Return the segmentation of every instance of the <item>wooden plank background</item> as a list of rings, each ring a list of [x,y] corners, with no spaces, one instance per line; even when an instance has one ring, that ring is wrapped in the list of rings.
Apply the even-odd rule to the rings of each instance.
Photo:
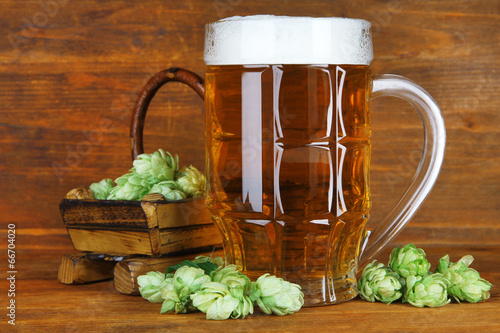
[[[373,22],[375,60],[372,64],[373,73],[394,73],[410,77],[430,92],[442,109],[447,129],[447,144],[445,160],[440,177],[430,196],[396,242],[497,245],[500,237],[500,78],[500,4],[499,0],[393,1],[352,0],[348,1],[317,0],[313,1],[215,0],[80,1],[58,0],[24,1],[0,0],[0,176],[1,190],[0,211],[2,230],[10,223],[17,224],[20,247],[37,248],[37,234],[51,241],[51,247],[67,251],[71,248],[58,211],[58,204],[68,190],[108,177],[115,178],[131,166],[128,137],[131,105],[138,90],[155,71],[175,66],[187,68],[202,75],[204,71],[203,54],[204,24],[227,16],[269,13],[284,15],[337,16],[363,18]],[[373,102],[373,151],[372,186],[374,207],[371,221],[379,221],[397,200],[416,168],[422,137],[419,118],[406,104],[386,98]],[[181,154],[182,162],[204,168],[202,101],[188,89],[175,83],[162,90],[152,104],[146,123],[145,136],[146,150],[150,152],[160,147]]]

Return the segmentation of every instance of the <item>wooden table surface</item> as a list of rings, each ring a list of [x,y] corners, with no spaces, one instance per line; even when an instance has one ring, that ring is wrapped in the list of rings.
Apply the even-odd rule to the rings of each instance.
[[[66,331],[71,332],[143,330],[162,331],[226,330],[326,331],[351,328],[355,331],[499,331],[500,235],[500,0],[394,0],[388,1],[274,0],[154,0],[134,1],[0,0],[0,198],[0,307],[7,307],[7,226],[16,225],[16,293],[18,329],[25,332]],[[371,66],[374,73],[392,73],[406,76],[423,86],[441,107],[447,130],[447,146],[441,174],[429,197],[410,223],[395,240],[396,244],[413,243],[427,250],[434,263],[445,252],[457,257],[470,253],[477,258],[473,265],[494,283],[491,300],[481,304],[452,304],[440,309],[416,309],[407,305],[371,304],[358,300],[335,306],[305,309],[287,318],[269,317],[259,314],[247,319],[222,322],[208,322],[200,315],[160,315],[158,305],[115,292],[112,282],[67,287],[56,282],[57,268],[62,256],[73,251],[59,214],[58,203],[70,189],[88,185],[105,177],[115,178],[130,169],[129,132],[131,108],[138,90],[156,71],[175,66],[187,68],[201,75],[204,71],[203,52],[204,24],[229,16],[252,14],[361,17],[372,22],[375,59]],[[371,185],[373,205],[369,227],[385,216],[401,195],[417,167],[422,141],[421,122],[415,112],[403,102],[385,98],[373,102]],[[145,125],[145,147],[148,152],[161,148],[180,154],[182,163],[204,168],[202,101],[187,88],[173,84],[161,90],[151,105]],[[8,329],[5,309],[0,320],[0,332]]]
[[[36,235],[47,244],[42,249],[34,244],[25,244],[18,255],[18,280],[16,297],[18,308],[16,328],[23,332],[120,332],[136,330],[150,332],[206,332],[266,332],[270,331],[283,332],[330,332],[350,330],[354,332],[472,332],[500,332],[500,322],[498,314],[500,310],[500,265],[499,246],[476,246],[470,247],[428,246],[424,248],[433,270],[439,258],[447,252],[454,261],[466,254],[472,254],[476,259],[471,267],[476,268],[482,276],[494,284],[490,299],[482,303],[474,304],[453,302],[441,308],[418,308],[398,302],[389,305],[368,302],[358,299],[336,305],[301,309],[295,314],[284,317],[266,315],[259,311],[243,320],[208,321],[202,313],[182,314],[160,314],[160,304],[150,303],[138,296],[122,295],[116,291],[112,280],[84,285],[62,285],[57,280],[57,270],[63,253],[71,253],[71,244],[64,233]],[[389,250],[379,256],[380,261],[387,262]],[[7,290],[5,281],[1,281],[2,290]],[[0,327],[6,327],[4,320]]]

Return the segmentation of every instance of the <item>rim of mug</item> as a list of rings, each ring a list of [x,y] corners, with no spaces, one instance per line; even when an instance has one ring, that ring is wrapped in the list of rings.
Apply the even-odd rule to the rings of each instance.
[[[205,37],[204,58],[206,65],[247,65],[270,64],[338,64],[369,65],[373,59],[373,50],[371,34],[371,23],[365,19],[337,17],[281,16],[269,15],[251,15],[247,16],[231,16],[205,25]]]
[[[241,16],[237,15],[224,18],[211,22],[205,24],[205,26],[208,25],[221,22],[236,21],[262,20],[298,20],[296,19],[303,20],[344,20],[359,21],[363,21],[371,26],[371,22],[367,20],[359,18],[344,17],[336,16],[297,16],[283,15],[261,14],[257,14],[255,15],[245,15]]]

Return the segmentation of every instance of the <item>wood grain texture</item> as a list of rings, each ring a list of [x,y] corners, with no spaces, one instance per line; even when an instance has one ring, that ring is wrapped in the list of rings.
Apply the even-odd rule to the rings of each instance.
[[[72,255],[64,255],[58,270],[58,278],[59,282],[70,285],[75,284],[82,284],[111,279],[113,278],[114,269],[116,264],[115,262],[100,260],[88,260],[85,254],[76,254]]]
[[[140,201],[110,200],[95,200],[91,191],[86,187],[70,190],[59,206],[62,219],[67,229],[69,235],[76,250],[115,255],[127,255],[131,254],[148,255],[162,255],[196,250],[213,246],[220,247],[222,240],[205,207],[204,198],[195,198],[172,202],[167,202],[161,194],[151,194],[146,196]]]
[[[467,251],[473,248],[479,271],[484,270],[495,285],[499,284],[498,240],[500,235],[500,59],[499,54],[500,2],[496,0],[332,1],[197,0],[177,1],[170,0],[62,1],[56,11],[44,15],[44,5],[52,0],[0,0],[0,181],[3,195],[0,205],[2,231],[10,222],[17,225],[16,247],[20,249],[18,294],[20,327],[26,331],[122,331],[136,324],[146,331],[170,330],[185,331],[193,318],[200,324],[192,330],[264,330],[272,327],[277,331],[306,330],[314,325],[336,329],[367,330],[388,314],[386,305],[356,301],[337,306],[303,310],[289,319],[258,315],[249,320],[207,324],[202,315],[179,316],[161,316],[156,306],[115,292],[112,283],[65,287],[57,282],[57,269],[63,254],[74,250],[59,213],[58,204],[70,189],[88,185],[103,178],[117,178],[131,167],[128,133],[132,107],[139,89],[157,71],[175,66],[187,68],[203,76],[203,24],[228,16],[268,13],[287,15],[363,17],[373,23],[375,59],[372,64],[373,73],[392,73],[406,76],[426,88],[441,107],[447,128],[447,146],[443,168],[436,185],[422,207],[395,242],[431,246],[443,244],[439,254],[450,248]],[[388,99],[374,100],[372,111],[373,145],[371,183],[373,202],[371,224],[379,220],[393,207],[417,167],[422,135],[418,116],[404,103]],[[182,164],[192,164],[202,170],[204,163],[202,102],[190,89],[179,84],[172,84],[160,91],[151,104],[146,121],[144,142],[146,153],[161,148],[180,154]],[[402,320],[385,322],[384,331],[416,331],[423,329],[467,331],[498,330],[499,293],[494,288],[491,301],[476,305],[453,305],[440,309],[424,309],[420,311],[398,304],[390,308]],[[0,242],[2,250],[7,247],[3,236]],[[458,318],[468,326],[459,326]],[[0,261],[6,262],[3,250]]]
[[[59,207],[62,219],[65,225],[71,227],[75,226],[101,228],[144,229],[158,228],[162,229],[194,226],[198,225],[213,224],[204,202],[204,198],[188,199],[176,202],[166,202],[161,194],[160,195],[163,200],[146,201],[148,200],[136,201],[114,200],[81,200],[77,198],[61,200]],[[71,193],[75,193],[72,189]]]
[[[97,253],[105,253],[111,255],[140,254],[149,255],[159,255],[161,250],[159,242],[159,229],[138,231],[126,230],[117,231],[113,230],[85,229],[73,228],[68,228],[68,232],[74,245],[76,251],[89,251]]]
[[[139,201],[122,201],[94,200],[69,200],[63,199],[60,204],[61,216],[65,225],[70,226],[82,226],[98,228],[146,229],[158,227],[158,220],[149,221]]]
[[[77,332],[105,332],[126,331],[137,329],[143,332],[167,331],[172,332],[218,332],[222,331],[255,332],[295,332],[351,330],[357,332],[495,332],[500,330],[500,324],[497,319],[500,308],[500,260],[498,254],[500,246],[429,246],[424,247],[433,269],[442,254],[449,253],[454,261],[464,255],[471,254],[476,259],[471,266],[479,271],[483,277],[492,282],[491,298],[487,301],[479,304],[453,303],[441,308],[417,308],[397,302],[390,305],[366,302],[359,299],[336,305],[310,308],[305,308],[294,314],[286,317],[268,316],[258,310],[252,315],[243,320],[228,320],[221,322],[207,321],[202,313],[178,315],[172,313],[160,315],[160,304],[150,303],[138,296],[123,295],[116,290],[114,282],[108,281],[83,285],[62,285],[57,280],[57,268],[60,262],[61,251],[48,249],[35,261],[31,259],[38,251],[34,250],[22,250],[19,254],[19,264],[25,273],[37,270],[38,274],[26,274],[17,282],[18,319],[16,328],[23,332],[51,331],[56,332],[72,331]],[[389,255],[389,248],[376,259],[386,262]],[[6,280],[1,279],[0,286],[4,291],[7,287]],[[48,236],[39,236],[41,241],[48,242]],[[0,328],[6,327],[5,321]]]
[[[217,252],[212,252],[165,257],[155,258],[132,258],[121,261],[114,267],[114,282],[116,290],[122,294],[131,295],[140,295],[137,282],[137,277],[145,274],[151,271],[159,271],[164,273],[169,266],[175,265],[185,260],[191,260],[198,255],[202,254],[208,256],[212,255],[217,256],[223,256],[223,251],[215,251]]]
[[[97,253],[105,253],[111,255],[121,255],[138,254],[154,256],[186,252],[192,252],[197,250],[216,247],[220,247],[222,242],[220,235],[214,225],[202,225],[172,229],[157,229],[137,231],[138,230],[116,230],[73,228],[67,229],[76,251],[89,251]]]
[[[1,29],[4,38],[0,39],[0,113],[0,180],[7,195],[0,202],[3,223],[17,223],[19,227],[40,228],[63,228],[56,203],[72,188],[88,185],[105,177],[116,178],[131,167],[128,135],[131,111],[137,92],[153,73],[172,66],[184,67],[202,75],[204,70],[203,58],[203,24],[226,16],[264,13],[319,16],[343,16],[365,18],[373,23],[375,58],[372,64],[373,73],[393,73],[407,76],[426,88],[442,108],[447,128],[447,146],[445,160],[440,177],[430,196],[403,234],[417,242],[428,242],[435,234],[457,239],[464,244],[474,244],[478,234],[498,235],[500,210],[500,144],[500,113],[499,55],[500,3],[494,0],[468,1],[379,1],[353,0],[345,2],[319,1],[200,1],[112,1],[62,2],[52,16],[44,15],[43,2],[2,0]],[[407,105],[387,99],[374,102],[372,119],[373,129],[373,158],[371,179],[373,198],[372,222],[378,221],[389,211],[411,178],[416,166],[421,137],[420,120]],[[160,147],[179,153],[183,164],[193,164],[202,170],[204,162],[202,102],[190,89],[178,83],[162,88],[151,104],[145,124],[145,151],[150,152]]]

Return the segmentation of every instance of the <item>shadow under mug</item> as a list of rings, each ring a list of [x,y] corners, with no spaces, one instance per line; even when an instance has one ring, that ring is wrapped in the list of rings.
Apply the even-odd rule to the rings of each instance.
[[[265,273],[274,274],[301,286],[305,295],[305,306],[336,304],[353,298],[357,295],[356,274],[358,269],[370,261],[409,221],[430,191],[437,178],[443,160],[445,143],[445,129],[439,106],[425,90],[410,80],[396,75],[372,75],[367,60],[353,61],[335,58],[325,64],[314,61],[297,64],[284,61],[279,64],[261,59],[255,63],[221,64],[207,56],[207,48],[215,47],[211,36],[206,36],[205,56],[207,68],[204,80],[196,74],[182,68],[170,68],[154,75],[140,93],[133,112],[131,127],[131,142],[134,159],[143,151],[142,135],[147,108],[158,89],[167,82],[175,81],[187,84],[205,101],[206,137],[206,204],[222,237],[227,264],[235,264],[253,280]],[[420,163],[411,183],[393,210],[371,231],[364,230],[371,206],[369,179],[371,145],[370,138],[370,100],[381,96],[394,96],[409,102],[420,115],[424,128],[424,146]],[[362,45],[370,58],[372,36],[366,33],[366,20],[351,20],[363,24],[362,38],[369,38],[369,46]],[[207,26],[207,32],[219,33],[216,26],[220,21]],[[276,27],[280,28],[280,17],[269,17]],[[329,18],[335,28],[339,19]],[[289,54],[285,46],[280,48],[284,54]],[[305,18],[306,24],[318,19]],[[261,56],[266,49],[256,52]]]

